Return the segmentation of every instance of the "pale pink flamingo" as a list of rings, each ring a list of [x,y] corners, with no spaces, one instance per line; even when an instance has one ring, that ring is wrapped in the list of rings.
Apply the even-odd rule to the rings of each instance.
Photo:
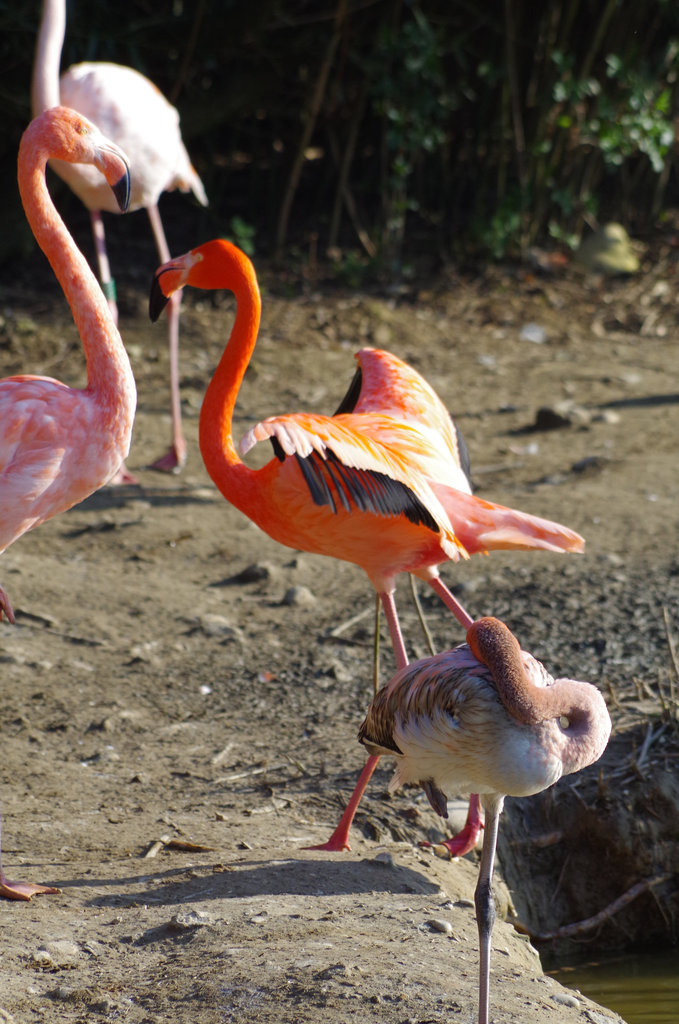
[[[162,191],[191,191],[202,205],[208,205],[203,185],[191,162],[181,137],[178,114],[153,83],[132,68],[105,62],[83,63],[72,66],[58,77],[66,25],[66,0],[44,0],[43,15],[38,36],[32,83],[32,106],[34,115],[59,104],[75,109],[91,120],[127,153],[131,170],[131,193],[129,211],[146,208],[160,260],[165,262],[170,256],[158,207],[158,201]],[[52,167],[89,209],[102,286],[117,324],[117,302],[108,259],[101,211],[119,213],[117,207],[96,172],[88,167],[52,162]],[[165,471],[178,471],[186,461],[186,444],[182,429],[178,363],[178,344],[180,295],[171,303],[168,319],[172,443],[167,453],[154,462],[152,468]],[[123,466],[116,482],[134,481]]]
[[[436,813],[447,818],[447,791],[480,793],[485,813],[485,828],[475,900],[480,949],[479,1024],[488,1023],[491,934],[496,915],[491,886],[499,819],[505,796],[525,796],[540,792],[561,778],[593,763],[603,754],[611,732],[610,718],[603,696],[593,684],[567,679],[553,679],[541,663],[523,650],[505,624],[491,617],[474,622],[467,631],[467,643],[432,657],[419,660],[400,670],[374,698],[358,735],[370,754],[396,756],[396,770],[388,788],[392,791],[407,783],[420,783]]]
[[[365,570],[384,607],[397,667],[405,666],[407,657],[394,601],[397,574],[407,571],[427,582],[467,629],[473,621],[439,577],[438,565],[498,548],[582,551],[582,538],[561,525],[485,501],[468,493],[468,482],[460,464],[456,433],[448,412],[429,385],[416,371],[389,353],[366,348],[358,354],[361,377],[334,417],[304,413],[267,418],[248,431],[239,443],[243,455],[259,441],[271,439],[275,457],[258,471],[242,463],[232,439],[232,417],[237,395],[255,345],[262,307],[255,271],[248,257],[230,242],[218,238],[162,265],[156,272],[150,298],[151,317],[156,320],[169,298],[186,284],[205,289],[228,288],[234,292],[238,304],[230,338],[205,395],[199,423],[200,449],[208,472],[224,496],[274,539],[294,549],[323,554],[355,563]],[[357,805],[378,760],[369,758],[339,825],[323,849],[348,849],[348,834]]]
[[[56,106],[32,121],[21,139],[18,163],[19,190],[27,219],[66,296],[83,344],[87,368],[87,387],[77,390],[51,378],[26,375],[0,379],[0,553],[27,531],[75,505],[109,481],[129,451],[137,395],[130,362],[104,296],[90,268],[73,241],[50,198],[45,179],[47,160],[53,157],[92,166],[107,180],[124,211],[129,195],[129,171],[124,153],[83,116],[72,110]],[[0,895],[26,900],[36,893],[57,891],[50,888],[8,880],[0,867]],[[0,619],[3,611],[11,623],[15,615],[7,593],[0,587]]]

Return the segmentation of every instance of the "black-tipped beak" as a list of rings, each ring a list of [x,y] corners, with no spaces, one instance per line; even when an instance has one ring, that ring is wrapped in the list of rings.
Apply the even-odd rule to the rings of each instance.
[[[126,213],[129,206],[131,190],[130,183],[130,173],[128,168],[123,176],[111,187],[121,212]]]
[[[152,282],[149,300],[149,314],[152,322],[156,322],[165,307],[169,301],[169,297],[165,296],[159,284],[159,275],[155,275]]]

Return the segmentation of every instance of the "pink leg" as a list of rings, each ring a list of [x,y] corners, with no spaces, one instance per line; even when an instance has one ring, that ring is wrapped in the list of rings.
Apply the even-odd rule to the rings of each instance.
[[[115,324],[118,325],[118,312],[115,283],[111,275],[110,266],[108,258],[103,220],[99,211],[91,210],[90,217],[101,286]],[[123,462],[115,474],[108,482],[109,486],[113,486],[129,484],[137,484],[138,480],[129,472]]]
[[[478,795],[472,794],[470,798],[469,808],[466,822],[461,832],[442,844],[449,850],[451,857],[459,857],[474,849],[483,828],[483,823],[480,808],[480,801]],[[448,608],[452,611],[465,630],[468,630],[474,621],[438,576],[427,581]],[[428,843],[422,843],[421,846],[428,846]]]
[[[466,822],[462,830],[456,835],[438,845],[445,846],[448,850],[451,858],[462,856],[475,848],[484,826],[481,814],[479,795],[473,794],[470,796],[469,807]],[[419,843],[423,848],[433,845],[427,841]]]
[[[2,619],[3,611],[9,622],[13,624],[15,621],[14,611],[8,595],[4,589],[0,586],[0,622]]]
[[[307,848],[334,851],[351,850],[348,839],[351,825],[360,801],[369,781],[373,774],[379,760],[379,756],[371,756],[364,767],[344,813],[338,825],[330,838],[326,843]],[[394,599],[393,592],[383,592],[378,595],[382,602],[389,629],[398,669],[405,667],[408,661]]]
[[[111,274],[106,245],[104,226],[100,211],[90,210],[90,216],[101,285],[104,295],[107,300],[115,324],[118,324],[118,313],[115,283]]]
[[[28,901],[35,895],[42,894],[57,894],[61,891],[57,888],[26,882],[9,880],[3,870],[1,860],[1,851],[0,853],[0,895],[6,898],[15,900]]]
[[[179,385],[178,354],[179,317],[181,300],[181,290],[172,295],[167,312],[170,373],[170,389],[172,432],[172,445],[166,454],[158,459],[151,465],[152,469],[167,472],[178,472],[186,462],[186,444],[181,427],[181,409]],[[166,262],[171,258],[157,205],[146,208],[148,214],[161,264]]]
[[[466,631],[470,628],[474,621],[438,576],[429,579],[428,583],[434,590],[447,607],[450,609]]]

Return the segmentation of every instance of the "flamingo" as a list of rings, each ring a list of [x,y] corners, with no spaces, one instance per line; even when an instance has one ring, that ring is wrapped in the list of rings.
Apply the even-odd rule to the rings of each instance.
[[[153,83],[132,68],[110,63],[98,62],[73,65],[58,78],[66,25],[66,0],[44,0],[43,13],[37,41],[32,84],[33,115],[60,104],[79,111],[96,124],[127,153],[130,161],[132,184],[129,211],[146,208],[160,261],[168,260],[170,255],[158,207],[160,193],[178,188],[185,192],[191,191],[204,207],[208,202],[203,185],[191,162],[181,138],[178,111],[171,106]],[[118,314],[114,281],[111,276],[101,211],[118,213],[117,207],[97,174],[89,168],[54,162],[50,165],[89,209],[101,283],[116,323]],[[151,465],[156,470],[178,472],[186,462],[186,444],[182,429],[178,366],[179,296],[171,304],[168,319],[172,442],[168,451]],[[115,482],[135,482],[133,476],[122,466]]]
[[[80,391],[51,378],[25,375],[0,379],[0,553],[25,532],[73,506],[108,482],[128,454],[136,404],[136,390],[129,359],[101,289],[54,207],[45,182],[47,159],[55,158],[95,167],[106,178],[124,211],[129,197],[129,169],[124,153],[81,114],[56,106],[33,120],[24,133],[19,148],[18,175],[20,193],[27,219],[65,294],[81,337],[87,365],[87,386]],[[33,894],[58,892],[53,888],[7,880],[0,862],[0,894],[15,899],[30,899]],[[14,612],[6,591],[0,587],[0,615],[14,623]]]
[[[360,376],[333,417],[304,413],[266,418],[246,433],[239,446],[244,455],[259,441],[270,439],[275,457],[257,471],[243,464],[232,439],[232,418],[237,395],[255,345],[260,321],[261,303],[255,270],[247,256],[228,240],[214,239],[158,267],[152,284],[149,311],[154,321],[172,296],[186,285],[207,289],[228,288],[234,292],[238,306],[230,338],[204,398],[199,423],[199,443],[206,469],[223,495],[272,538],[294,549],[323,554],[357,564],[366,572],[383,606],[398,668],[408,661],[394,601],[397,574],[408,571],[428,583],[467,630],[473,621],[439,577],[438,565],[497,548],[582,551],[583,538],[563,526],[471,496],[460,458],[456,432],[446,408],[424,378],[393,354],[368,348],[357,354]],[[369,758],[340,822],[323,849],[349,850],[348,835],[355,811],[379,758]]]
[[[491,936],[495,912],[491,885],[500,814],[505,796],[528,796],[553,785],[563,775],[576,772],[600,759],[610,736],[611,721],[603,696],[593,684],[567,679],[553,679],[540,662],[520,648],[518,641],[502,621],[491,617],[475,621],[467,631],[467,643],[429,658],[418,660],[399,671],[376,696],[359,731],[359,739],[372,756],[385,754],[397,757],[397,768],[388,788],[392,791],[407,783],[420,783],[436,813],[447,818],[446,789],[480,792],[486,821],[475,898],[480,951],[478,1024],[488,1023]]]

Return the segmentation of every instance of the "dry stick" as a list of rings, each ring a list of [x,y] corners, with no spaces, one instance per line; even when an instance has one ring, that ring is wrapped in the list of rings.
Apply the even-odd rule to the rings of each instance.
[[[174,83],[169,93],[168,98],[171,103],[175,105],[180,94],[195,52],[197,42],[205,11],[205,0],[198,0],[191,29],[185,49],[183,58]]]
[[[519,92],[516,57],[516,35],[513,17],[511,0],[505,0],[505,23],[506,61],[508,78],[517,170],[521,196],[522,208],[526,198],[527,173],[525,136]],[[521,232],[521,248],[523,253],[525,247],[525,225],[522,217]]]
[[[437,653],[421,604],[414,576],[409,574],[410,585],[412,597],[414,602],[421,626],[426,639],[430,654],[433,656]]]
[[[340,38],[348,0],[338,0],[333,29],[320,69],[305,121],[302,135],[293,164],[283,200],[279,217],[276,240],[276,260],[280,258],[286,239],[288,222],[294,197],[296,193],[306,152],[318,117],[326,90],[329,73]]]
[[[669,614],[666,606],[663,605],[663,617],[665,625],[666,634],[670,657],[676,680],[679,682],[679,663],[673,637],[670,629]],[[674,682],[676,681],[670,678],[670,694],[672,699],[675,700],[675,691]]]
[[[654,887],[670,879],[672,875],[664,874],[640,881],[598,913],[590,918],[561,927],[549,932],[534,932],[516,919],[510,919],[516,930],[523,934],[527,934],[531,939],[541,941],[549,941],[566,938],[593,930],[605,921],[609,920],[618,912],[640,895]]]
[[[350,170],[356,146],[358,134],[363,118],[366,100],[366,90],[364,86],[351,121],[349,133],[339,165],[339,175],[337,189],[328,236],[328,249],[334,248],[337,243],[342,205],[344,204],[358,238],[369,257],[373,258],[376,253],[376,247],[361,224],[353,195],[348,184]],[[330,138],[333,154],[337,161],[338,145],[334,133],[330,132]]]

